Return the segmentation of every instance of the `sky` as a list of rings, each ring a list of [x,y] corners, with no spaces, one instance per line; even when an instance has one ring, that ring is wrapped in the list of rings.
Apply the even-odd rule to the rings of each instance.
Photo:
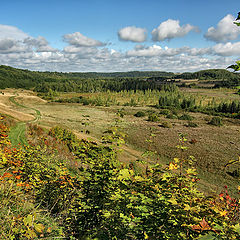
[[[182,72],[192,72],[205,69],[218,68],[226,68],[240,58],[240,28],[233,24],[240,10],[239,0],[223,0],[137,0],[46,0],[37,1],[31,0],[0,0],[0,64],[25,69],[41,71],[76,72],[106,72],[129,71],[159,71]]]

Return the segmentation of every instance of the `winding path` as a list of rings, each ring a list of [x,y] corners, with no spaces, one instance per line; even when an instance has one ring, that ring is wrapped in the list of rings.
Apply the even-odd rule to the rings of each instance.
[[[10,129],[9,138],[13,146],[17,146],[19,144],[24,145],[28,145],[25,132],[26,132],[26,124],[29,123],[38,122],[41,118],[41,114],[39,110],[20,104],[15,100],[16,96],[13,96],[9,97],[9,100],[17,106],[22,108],[34,110],[35,112],[35,118],[32,120],[31,121],[19,122],[14,126]]]

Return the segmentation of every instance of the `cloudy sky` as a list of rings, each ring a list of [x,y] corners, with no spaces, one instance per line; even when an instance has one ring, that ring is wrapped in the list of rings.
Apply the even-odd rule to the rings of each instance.
[[[0,0],[0,65],[5,65],[32,70],[49,71],[60,71],[64,72],[75,71],[84,72],[89,71],[108,72],[142,70],[147,71],[151,70],[181,72],[213,68],[225,68],[236,60],[240,58],[240,28],[233,23],[240,9],[238,0],[203,0],[199,1],[191,0],[100,0],[43,0],[39,1],[27,0]]]

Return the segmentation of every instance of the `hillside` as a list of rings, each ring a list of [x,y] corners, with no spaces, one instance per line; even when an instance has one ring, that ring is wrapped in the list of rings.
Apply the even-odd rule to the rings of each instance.
[[[224,86],[229,87],[238,85],[240,81],[240,75],[236,73],[233,73],[223,69],[217,69],[205,70],[193,73],[188,73],[176,74],[168,72],[151,71],[145,72],[134,71],[132,72],[97,73],[96,72],[82,73],[69,73],[47,72],[40,72],[18,69],[2,65],[0,68],[0,89],[9,88],[23,88],[25,89],[36,88],[36,91],[44,92],[48,92],[50,88],[57,91],[74,92],[94,92],[110,90],[114,91],[129,90],[136,90],[159,89],[159,83],[171,80],[172,82],[179,80],[177,79],[186,80],[196,79],[200,81],[217,81],[218,86]]]
[[[239,114],[235,113],[222,119],[223,125],[216,126],[209,124],[211,117],[198,112],[188,112],[194,93],[190,99],[187,93],[180,93],[177,87],[160,91],[136,91],[89,93],[61,93],[56,97],[63,102],[48,102],[38,97],[34,92],[27,90],[5,89],[0,97],[1,112],[0,119],[0,239],[52,239],[56,238],[69,239],[97,239],[102,240],[121,239],[126,240],[133,239],[236,239],[240,237],[239,224],[238,188],[239,177],[237,156],[239,152]],[[207,107],[216,107],[222,99],[235,101],[240,98],[231,90],[201,89],[202,96],[195,95],[205,101]],[[95,96],[95,106],[93,99],[91,105],[71,101]],[[212,106],[203,95],[215,96],[215,103],[211,100]],[[153,107],[157,102],[162,104],[163,109]],[[239,112],[240,103],[233,109]],[[208,226],[208,230],[203,230],[203,226]],[[175,110],[170,103],[174,101]],[[226,109],[233,110],[229,104]],[[162,102],[161,95],[166,101]],[[176,103],[174,96],[178,99]]]

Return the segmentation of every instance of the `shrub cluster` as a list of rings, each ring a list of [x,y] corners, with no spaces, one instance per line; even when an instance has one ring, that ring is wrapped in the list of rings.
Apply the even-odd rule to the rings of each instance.
[[[117,160],[116,155],[111,146],[100,146],[93,142],[78,139],[71,131],[57,127],[51,129],[50,134],[55,143],[65,144],[74,157],[71,164],[76,166],[74,171],[70,170],[65,163],[59,161],[56,153],[49,154],[54,148],[54,144],[49,145],[49,140],[45,138],[40,139],[40,145],[16,149],[12,149],[7,135],[8,130],[0,125],[0,137],[1,151],[0,155],[1,173],[0,177],[1,195],[0,205],[3,213],[0,217],[1,225],[0,238],[5,239],[39,239],[44,238],[91,239],[176,239],[238,239],[240,232],[238,223],[239,219],[234,211],[240,207],[233,201],[226,192],[215,198],[206,197],[196,189],[197,176],[194,168],[182,168],[186,160],[176,158],[165,167],[158,165],[149,165],[144,173],[135,172],[131,164],[122,164]],[[22,203],[30,207],[23,211]],[[32,205],[28,205],[27,199],[31,199]],[[110,133],[118,137],[113,129]],[[179,148],[185,149],[180,143]],[[9,208],[12,215],[9,217]]]

